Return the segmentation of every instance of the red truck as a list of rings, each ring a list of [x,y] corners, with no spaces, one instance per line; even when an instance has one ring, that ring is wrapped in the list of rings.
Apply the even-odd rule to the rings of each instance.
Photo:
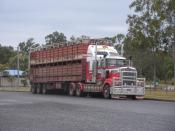
[[[126,59],[118,54],[117,50],[112,46],[109,45],[106,41],[97,39],[91,39],[89,40],[85,40],[80,43],[62,43],[49,46],[38,47],[30,50],[30,74],[31,92],[34,93],[41,94],[39,93],[46,94],[50,90],[61,90],[68,94],[72,96],[82,96],[86,94],[93,93],[102,93],[105,99],[106,98],[125,96],[130,96],[137,99],[141,99],[144,97],[145,89],[145,78],[137,78],[137,72],[135,68],[125,64]]]

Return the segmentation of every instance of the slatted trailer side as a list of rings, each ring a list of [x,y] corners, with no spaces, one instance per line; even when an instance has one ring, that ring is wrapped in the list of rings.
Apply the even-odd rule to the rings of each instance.
[[[79,82],[85,81],[86,77],[86,59],[87,51],[89,44],[90,43],[82,43],[84,44],[64,45],[53,48],[49,48],[45,49],[45,48],[31,52],[30,55],[30,79],[31,83],[34,88],[34,92],[36,92],[39,85],[39,88],[43,87],[43,86],[48,88],[49,90],[49,87],[53,88],[60,88],[62,84],[68,82],[66,83],[74,82],[78,83]],[[37,92],[41,92],[41,90]]]

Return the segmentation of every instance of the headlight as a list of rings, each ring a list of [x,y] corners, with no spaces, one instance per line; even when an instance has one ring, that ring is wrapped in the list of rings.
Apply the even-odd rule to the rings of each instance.
[[[142,82],[138,81],[137,83],[138,87],[144,87],[144,82]]]
[[[115,78],[113,78],[113,85],[116,86],[121,86],[122,84],[123,83],[119,80],[121,79]]]

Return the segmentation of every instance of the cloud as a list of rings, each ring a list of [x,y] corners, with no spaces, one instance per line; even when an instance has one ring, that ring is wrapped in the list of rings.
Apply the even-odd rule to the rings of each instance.
[[[21,0],[2,0],[0,3],[0,43],[16,46],[19,42],[24,41],[29,38],[33,36],[36,42],[42,43],[44,42],[44,38],[47,34],[51,33],[56,30],[64,33],[68,37],[73,36],[87,35],[93,37],[99,37],[112,36],[118,33],[125,33],[126,35],[127,30],[126,19],[129,12],[129,7],[130,0],[85,0],[53,0]]]

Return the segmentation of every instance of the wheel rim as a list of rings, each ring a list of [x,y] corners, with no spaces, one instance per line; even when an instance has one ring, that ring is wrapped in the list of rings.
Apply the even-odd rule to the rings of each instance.
[[[37,87],[37,94],[40,94],[40,89],[41,88]]]
[[[103,93],[105,99],[106,97],[106,99],[110,98],[110,96],[109,87],[105,87]]]
[[[73,91],[72,87],[69,87],[69,95],[72,96],[73,96]]]
[[[69,95],[72,96],[74,95],[74,90],[75,84],[73,83],[72,82],[69,86]]]
[[[80,88],[78,86],[76,89],[76,95],[79,96],[80,96]]]
[[[32,86],[31,91],[34,95],[35,91],[35,90]]]
[[[42,94],[46,94],[46,89],[44,87],[42,90]]]
[[[69,89],[69,95],[72,96],[73,96],[73,90],[71,86]]]

